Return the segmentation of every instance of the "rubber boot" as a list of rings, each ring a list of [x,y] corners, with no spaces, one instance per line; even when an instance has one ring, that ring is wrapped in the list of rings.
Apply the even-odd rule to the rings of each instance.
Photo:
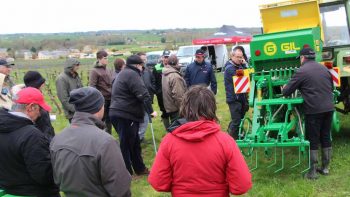
[[[309,171],[305,174],[305,178],[312,180],[317,179],[318,177],[317,170],[316,172],[317,168],[317,166],[318,160],[317,162],[318,156],[318,150],[310,150],[310,167]]]
[[[170,125],[170,123],[169,118],[162,118],[162,121],[165,128],[166,130]]]
[[[322,166],[321,168],[317,168],[317,172],[318,172],[323,175],[328,175],[329,173],[329,165],[331,157],[332,148],[330,147],[326,148],[323,148],[322,151]]]

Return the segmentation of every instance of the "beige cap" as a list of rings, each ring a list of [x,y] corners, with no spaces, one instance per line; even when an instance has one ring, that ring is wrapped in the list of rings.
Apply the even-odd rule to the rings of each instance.
[[[0,107],[6,108],[6,109],[10,110],[12,106],[12,101],[10,95],[10,91],[3,91],[3,86],[5,79],[6,75],[5,75],[1,73],[0,74],[0,91],[1,89],[0,98]]]

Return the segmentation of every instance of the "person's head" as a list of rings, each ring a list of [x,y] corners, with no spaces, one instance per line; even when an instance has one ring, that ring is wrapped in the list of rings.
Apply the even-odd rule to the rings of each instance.
[[[244,58],[243,53],[240,49],[236,48],[238,49],[234,49],[231,53],[231,59],[235,64],[239,65],[243,63],[244,62]]]
[[[303,48],[300,52],[298,58],[300,58],[300,60],[301,64],[306,61],[309,60],[315,60],[316,56],[315,52],[312,48],[306,47],[307,48]]]
[[[185,94],[182,100],[180,107],[180,116],[184,118],[188,121],[196,121],[202,119],[209,120],[213,120],[217,121],[218,119],[216,115],[216,109],[217,109],[216,105],[215,96],[212,91],[207,88],[207,87],[200,85],[195,85],[190,88]]]
[[[96,53],[96,57],[98,61],[101,65],[107,65],[108,63],[108,53],[106,51],[102,50],[101,50]]]
[[[172,53],[168,50],[164,50],[162,56],[162,61],[163,65],[167,65],[168,63],[168,59],[171,54]]]
[[[205,57],[205,51],[201,50],[203,49],[198,49],[197,51],[196,49],[195,56],[195,61],[200,64],[204,61]]]
[[[178,70],[181,68],[178,66],[178,60],[177,56],[173,54],[174,55],[170,55],[168,59],[168,65]]]
[[[239,46],[235,46],[232,51],[239,50],[242,52],[243,56],[243,58],[246,60],[244,61],[248,61],[247,54],[246,56],[245,50],[243,46],[237,45]]]
[[[7,76],[10,75],[11,71],[12,71],[12,67],[14,64],[8,62],[4,59],[0,59],[0,73],[1,73]]]
[[[145,65],[147,62],[147,57],[146,53],[142,52],[138,52],[136,55],[140,56],[140,57],[143,61]]]
[[[2,107],[8,110],[11,110],[12,102],[8,88],[4,87],[4,82],[6,77],[7,76],[1,73],[0,74],[0,92],[1,90],[0,97],[0,107]]]
[[[129,66],[133,66],[137,68],[141,71],[143,70],[144,63],[140,56],[136,55],[131,55],[131,56],[127,58],[126,64]]]
[[[97,119],[102,120],[104,113],[104,98],[100,91],[99,92],[96,88],[90,87],[84,87],[76,89],[75,89],[70,92],[70,94],[69,103],[72,104],[77,112],[83,112],[93,114]]]
[[[72,72],[76,73],[78,70],[80,66],[80,62],[75,58],[68,58],[65,63],[65,68],[70,70]]]
[[[45,84],[45,80],[39,72],[35,71],[28,71],[24,76],[24,78],[23,79],[26,87],[31,87],[36,88],[40,90]]]
[[[41,108],[47,111],[51,111],[51,107],[45,102],[43,94],[38,89],[31,87],[26,87],[18,92],[13,100],[14,101],[14,105],[12,106],[12,110],[17,112],[21,112],[27,115],[32,121],[36,121],[39,116],[40,118],[40,110]]]
[[[114,62],[114,66],[116,71],[121,71],[123,68],[124,70],[124,68],[126,64],[124,59],[120,58],[116,58]]]

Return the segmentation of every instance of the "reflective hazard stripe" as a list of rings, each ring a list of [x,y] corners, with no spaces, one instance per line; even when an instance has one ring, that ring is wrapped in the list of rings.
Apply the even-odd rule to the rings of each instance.
[[[329,69],[329,71],[331,74],[334,86],[336,87],[340,87],[340,79],[339,72],[339,68],[335,67],[331,68],[333,69]]]
[[[237,77],[238,76],[233,76],[234,89],[236,94],[245,93],[246,93],[250,91],[250,85],[249,81],[250,83],[249,77],[245,76]]]

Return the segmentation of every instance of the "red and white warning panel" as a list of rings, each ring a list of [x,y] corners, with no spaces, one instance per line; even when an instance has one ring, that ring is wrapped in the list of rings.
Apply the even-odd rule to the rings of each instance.
[[[248,70],[244,70],[244,74],[240,75],[233,76],[233,80],[234,90],[236,94],[247,93],[249,93],[250,89],[250,81],[249,74]]]
[[[338,67],[334,67],[330,69],[329,70],[329,71],[331,74],[334,86],[336,87],[340,87],[340,71]]]

